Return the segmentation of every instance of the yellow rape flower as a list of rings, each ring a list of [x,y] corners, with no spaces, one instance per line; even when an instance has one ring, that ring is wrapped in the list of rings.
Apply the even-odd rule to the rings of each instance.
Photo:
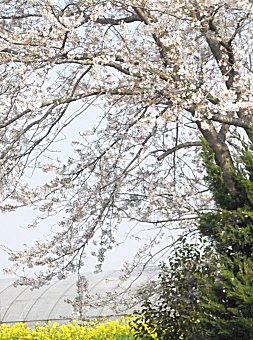
[[[94,320],[94,322],[85,322],[80,324],[75,320],[66,324],[53,323],[49,322],[41,326],[37,322],[34,328],[29,328],[26,323],[17,323],[13,325],[7,324],[0,324],[0,340],[75,340],[81,339],[88,340],[131,340],[135,339],[134,335],[134,331],[130,324],[132,317],[122,318],[122,321],[116,320],[105,321],[99,324],[98,320]]]

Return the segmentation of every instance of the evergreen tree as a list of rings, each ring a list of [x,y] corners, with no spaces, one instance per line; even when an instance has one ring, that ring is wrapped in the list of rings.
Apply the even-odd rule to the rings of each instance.
[[[174,256],[168,266],[163,265],[159,283],[157,304],[148,298],[144,305],[144,318],[152,323],[157,329],[161,339],[203,339],[246,340],[253,339],[253,208],[253,146],[246,144],[238,138],[233,155],[234,172],[233,179],[237,190],[240,194],[233,197],[226,188],[222,171],[215,161],[215,154],[203,138],[202,142],[203,148],[202,156],[207,175],[206,179],[213,194],[217,209],[215,211],[201,214],[198,228],[201,236],[202,244],[198,249],[194,244],[187,243],[185,238],[174,252]]]
[[[203,311],[201,322],[210,339],[253,339],[253,248],[253,184],[252,180],[253,166],[252,144],[247,145],[241,141],[242,147],[236,146],[234,181],[240,195],[233,197],[226,191],[221,174],[221,169],[216,165],[213,153],[207,144],[203,143],[203,151],[202,155],[207,173],[206,178],[213,193],[218,210],[215,212],[204,213],[200,218],[199,230],[203,236],[207,236],[218,255],[220,268],[216,270],[215,279],[210,281],[204,290],[202,295]]]

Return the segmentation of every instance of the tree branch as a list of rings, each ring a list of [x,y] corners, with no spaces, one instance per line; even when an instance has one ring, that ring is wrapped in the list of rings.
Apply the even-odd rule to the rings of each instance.
[[[153,33],[151,33],[152,36],[159,49],[160,55],[164,62],[164,66],[166,67],[168,65],[168,61],[166,49],[160,38],[157,34]],[[134,8],[134,9],[138,16],[147,26],[151,24],[153,22],[157,22],[157,20],[155,19],[151,20],[141,8],[135,7]]]
[[[160,156],[156,159],[159,161],[163,160],[163,159],[169,155],[174,153],[179,150],[183,148],[187,148],[195,146],[201,146],[201,143],[196,141],[197,142],[193,141],[194,142],[187,142],[179,144],[176,146],[166,151]]]
[[[50,105],[57,105],[55,106],[66,104],[86,98],[94,96],[98,96],[108,94],[113,95],[111,96],[118,95],[122,96],[125,95],[129,96],[132,95],[138,95],[142,93],[140,90],[133,90],[125,89],[123,88],[122,90],[118,89],[119,90],[112,90],[112,91],[101,89],[95,89],[89,93],[85,92],[86,93],[81,93],[74,96],[64,96],[60,98],[50,100],[43,103],[41,105],[38,109],[41,109],[46,107]],[[32,109],[27,109],[20,113],[16,115],[16,116],[1,124],[0,125],[0,129],[4,128],[16,121],[27,114],[33,111]]]
[[[246,129],[250,129],[253,128],[253,123],[252,119],[242,118],[230,117],[232,116],[217,114],[211,114],[213,115],[208,115],[208,119],[219,122],[224,124],[236,126],[241,127]]]
[[[142,21],[140,17],[138,15],[134,15],[134,14],[127,17],[119,18],[115,19],[111,18],[105,18],[99,17],[99,18],[95,20],[95,22],[104,25],[111,25],[115,26],[116,25],[120,25],[122,22],[127,23],[139,22]],[[89,16],[88,16],[84,14],[84,23],[91,21]]]
[[[237,190],[235,184],[233,177],[234,171],[234,167],[230,152],[224,140],[220,138],[211,120],[206,119],[201,121],[197,121],[198,128],[208,143],[210,147],[213,151],[215,155],[215,160],[217,165],[222,169],[222,173],[224,181],[226,188],[231,195],[235,197],[240,194]]]

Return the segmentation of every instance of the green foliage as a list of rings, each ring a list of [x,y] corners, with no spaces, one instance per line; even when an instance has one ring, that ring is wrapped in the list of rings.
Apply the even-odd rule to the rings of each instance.
[[[203,238],[199,239],[199,247],[183,238],[181,242],[173,249],[173,253],[168,264],[162,264],[158,283],[157,284],[155,296],[150,299],[147,299],[143,305],[143,320],[158,331],[159,339],[204,339],[205,334],[199,319],[202,309],[200,302],[201,296],[201,288],[205,286],[209,279],[213,274],[216,261],[216,255],[209,246],[209,245]],[[145,329],[139,328],[139,334],[146,334]]]
[[[205,330],[207,339],[252,339],[253,322],[252,313],[253,300],[252,287],[252,274],[251,277],[251,282],[248,282],[249,276],[242,278],[235,275],[233,273],[224,263],[220,263],[220,268],[211,278],[202,292],[201,300],[202,312],[200,316],[200,323],[203,329]]]
[[[239,208],[235,211],[221,210],[215,213],[207,213],[201,216],[200,219],[199,229],[204,236],[208,236],[214,246],[219,253],[234,259],[238,256],[242,261],[245,257],[250,258],[253,252],[252,236],[253,234],[253,211],[244,208]]]
[[[214,195],[215,200],[219,209],[215,212],[203,214],[200,218],[199,229],[203,236],[207,236],[219,256],[220,271],[217,270],[217,278],[207,287],[207,291],[203,293],[202,298],[204,310],[203,316],[207,313],[213,317],[203,317],[202,323],[211,338],[216,339],[253,339],[253,263],[252,259],[253,249],[253,176],[253,163],[252,146],[238,140],[238,144],[234,158],[234,179],[237,189],[240,193],[239,197],[224,196],[225,189],[221,182],[215,181],[217,170],[213,172],[214,167],[212,163],[214,158],[210,156],[211,151],[206,148],[203,152],[203,158],[207,173],[207,180]]]
[[[237,136],[237,141],[239,144],[235,146],[234,154],[233,155],[234,159],[231,159],[231,171],[237,192],[239,193],[236,197],[231,195],[224,184],[222,169],[216,164],[215,154],[205,139],[201,137],[202,150],[201,155],[206,173],[205,178],[213,195],[216,205],[222,209],[231,210],[236,210],[241,207],[247,207],[252,210],[253,206],[253,157],[252,153],[253,149],[253,145],[246,143]]]
[[[155,302],[151,300],[146,301],[144,307],[145,316],[147,320],[152,320],[154,327],[160,330],[160,339],[183,339],[196,340],[200,339],[221,340],[237,339],[244,340],[253,339],[253,201],[253,147],[238,139],[233,155],[233,179],[237,190],[240,194],[236,197],[230,195],[224,184],[221,168],[217,165],[214,153],[203,138],[202,141],[203,148],[202,155],[203,161],[206,171],[206,180],[212,193],[217,207],[217,211],[201,214],[198,228],[201,236],[201,246],[187,243],[185,239],[174,251],[172,259],[167,265],[163,265]]]

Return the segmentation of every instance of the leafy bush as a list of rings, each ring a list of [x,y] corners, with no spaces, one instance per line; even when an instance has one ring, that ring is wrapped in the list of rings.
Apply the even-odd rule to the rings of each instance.
[[[205,241],[204,238],[198,248],[195,244],[189,242],[184,238],[174,249],[172,257],[168,264],[161,265],[161,272],[153,296],[145,300],[142,311],[142,319],[136,319],[137,333],[145,339],[151,339],[146,330],[146,325],[149,325],[149,330],[154,329],[157,333],[159,339],[173,339],[177,340],[186,339],[205,339],[203,330],[200,321],[202,310],[201,299],[202,291],[214,276],[215,272],[216,255]]]

